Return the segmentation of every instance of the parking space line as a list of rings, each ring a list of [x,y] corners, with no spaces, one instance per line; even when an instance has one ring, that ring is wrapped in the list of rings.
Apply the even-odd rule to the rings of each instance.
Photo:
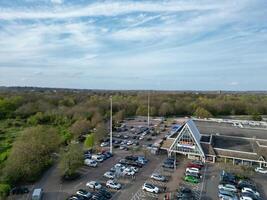
[[[201,187],[199,199],[203,198],[202,197],[202,195],[205,183],[206,172],[207,170],[207,165],[205,165],[204,174],[202,181],[202,187]]]

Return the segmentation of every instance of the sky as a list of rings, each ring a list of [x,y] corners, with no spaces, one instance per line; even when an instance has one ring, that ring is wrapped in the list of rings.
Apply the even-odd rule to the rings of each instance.
[[[27,86],[92,89],[157,90],[267,90],[267,0],[117,0],[0,0],[0,86]]]

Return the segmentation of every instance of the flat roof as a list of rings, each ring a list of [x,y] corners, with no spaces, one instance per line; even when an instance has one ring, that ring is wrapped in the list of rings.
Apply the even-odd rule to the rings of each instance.
[[[212,144],[213,148],[218,148],[231,150],[248,152],[252,152],[254,151],[253,146],[255,142],[254,140],[254,142],[247,139],[238,138],[234,137],[229,137],[213,135]]]
[[[203,121],[196,121],[197,120],[194,121],[201,134],[208,135],[219,133],[220,135],[224,135],[240,137],[255,138],[259,139],[263,139],[267,140],[267,131],[262,129],[243,128],[235,127],[230,124],[226,123],[211,122]]]

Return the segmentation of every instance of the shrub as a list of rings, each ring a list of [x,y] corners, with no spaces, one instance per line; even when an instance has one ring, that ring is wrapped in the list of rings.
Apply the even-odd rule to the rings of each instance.
[[[8,184],[0,183],[0,195],[1,199],[9,195],[9,193],[11,189],[10,185]]]

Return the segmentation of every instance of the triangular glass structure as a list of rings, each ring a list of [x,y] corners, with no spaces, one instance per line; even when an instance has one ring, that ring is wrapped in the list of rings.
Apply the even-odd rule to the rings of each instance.
[[[200,140],[201,136],[197,128],[192,120],[189,120],[184,126],[180,132],[172,145],[170,149],[171,151],[183,154],[190,155],[201,156],[199,157],[205,158],[205,155],[202,149],[200,144]]]

